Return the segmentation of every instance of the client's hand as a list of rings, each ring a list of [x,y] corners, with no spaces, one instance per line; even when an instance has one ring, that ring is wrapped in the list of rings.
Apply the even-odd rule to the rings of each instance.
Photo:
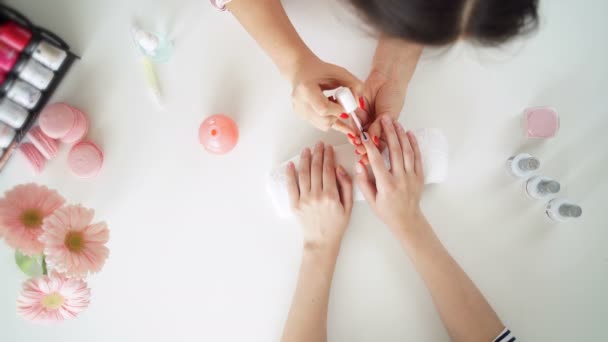
[[[292,209],[302,225],[305,248],[339,248],[344,233],[349,223],[353,202],[353,188],[351,179],[342,166],[335,167],[333,146],[325,147],[323,143],[319,142],[314,149],[311,157],[311,150],[307,148],[302,152],[297,172],[294,163],[289,163],[286,171],[288,188]]]
[[[346,116],[339,119],[344,110],[341,106],[324,95],[323,91],[337,88],[341,86],[350,88],[354,93],[358,93],[362,87],[362,82],[345,69],[332,64],[325,63],[314,55],[306,58],[298,64],[297,70],[291,78],[293,90],[292,99],[294,110],[319,129],[326,131],[332,128],[347,134],[350,132],[350,128],[343,120],[349,118]]]
[[[387,116],[383,116],[380,121],[386,140],[390,155],[391,170],[388,170],[380,152],[370,139],[362,143],[366,149],[375,179],[375,184],[371,179],[366,168],[361,163],[357,163],[357,174],[356,181],[367,201],[376,214],[391,230],[400,240],[405,238],[409,230],[413,229],[424,217],[420,208],[420,202],[424,181],[423,170],[418,142],[412,132],[406,132],[400,123]]]

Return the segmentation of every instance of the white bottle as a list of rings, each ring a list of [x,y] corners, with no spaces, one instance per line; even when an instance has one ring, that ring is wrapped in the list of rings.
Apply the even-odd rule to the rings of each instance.
[[[526,153],[522,153],[515,156],[510,157],[507,161],[507,171],[513,176],[517,178],[525,178],[529,177],[540,168],[540,160]]]
[[[563,198],[557,198],[552,200],[547,204],[546,209],[546,213],[548,217],[554,221],[559,222],[564,222],[570,219],[579,218],[582,214],[582,209],[579,205],[574,204]]]
[[[561,187],[560,183],[550,178],[542,176],[534,176],[526,181],[526,191],[529,196],[536,199],[545,199],[554,195],[558,193]]]

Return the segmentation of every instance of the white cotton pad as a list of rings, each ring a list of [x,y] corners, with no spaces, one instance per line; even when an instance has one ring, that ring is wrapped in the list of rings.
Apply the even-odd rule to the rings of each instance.
[[[444,182],[447,178],[448,172],[448,142],[446,137],[440,129],[432,128],[428,129],[419,129],[413,131],[418,141],[420,147],[425,178],[425,184],[440,183]],[[288,161],[293,161],[297,166],[299,159],[299,155],[281,164],[270,172],[267,182],[267,189],[277,213],[281,218],[286,218],[292,216],[286,184],[286,177],[285,172]],[[354,166],[358,160],[358,156],[354,152],[354,147],[348,143],[335,148],[336,163],[343,166],[351,175],[354,175]],[[364,197],[356,185],[353,193],[355,201],[363,201]],[[388,150],[385,150],[383,154],[387,167],[390,167]]]

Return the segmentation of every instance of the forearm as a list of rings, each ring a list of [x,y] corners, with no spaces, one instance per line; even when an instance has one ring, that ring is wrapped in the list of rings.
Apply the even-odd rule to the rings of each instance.
[[[277,66],[282,75],[288,80],[292,80],[297,68],[301,61],[314,55],[301,38],[290,21],[280,1],[280,0],[234,0],[228,4],[228,8],[240,23],[257,42],[270,57]]]
[[[326,326],[329,295],[339,247],[327,249],[305,248],[303,254],[297,285],[288,317],[283,333],[282,342],[322,342],[327,340],[327,331]]]
[[[409,228],[403,238],[402,243],[414,265],[424,281],[430,293],[444,323],[453,341],[492,341],[504,327],[501,321],[476,286],[450,255],[441,243],[426,220],[422,217],[416,224]]]
[[[372,64],[372,73],[379,73],[389,79],[397,81],[403,88],[404,93],[414,73],[422,52],[423,46],[400,39],[382,36],[378,43]]]

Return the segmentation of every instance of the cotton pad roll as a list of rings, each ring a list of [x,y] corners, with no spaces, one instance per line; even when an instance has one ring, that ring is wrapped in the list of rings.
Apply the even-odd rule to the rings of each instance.
[[[447,178],[448,172],[448,142],[446,137],[440,129],[432,128],[428,129],[420,129],[412,131],[418,140],[420,149],[425,178],[425,184],[440,183],[444,182]],[[267,189],[277,213],[280,217],[285,218],[292,216],[290,206],[289,197],[287,192],[285,170],[288,162],[292,161],[297,165],[299,159],[299,155],[281,164],[281,165],[270,172],[267,181]],[[348,144],[335,147],[336,165],[341,165],[347,169],[351,175],[354,175],[353,168],[356,163],[358,158],[354,153],[353,146]],[[354,191],[354,199],[357,201],[363,201],[364,197],[356,185]],[[385,150],[383,154],[386,164],[390,169],[390,164],[388,150]]]

